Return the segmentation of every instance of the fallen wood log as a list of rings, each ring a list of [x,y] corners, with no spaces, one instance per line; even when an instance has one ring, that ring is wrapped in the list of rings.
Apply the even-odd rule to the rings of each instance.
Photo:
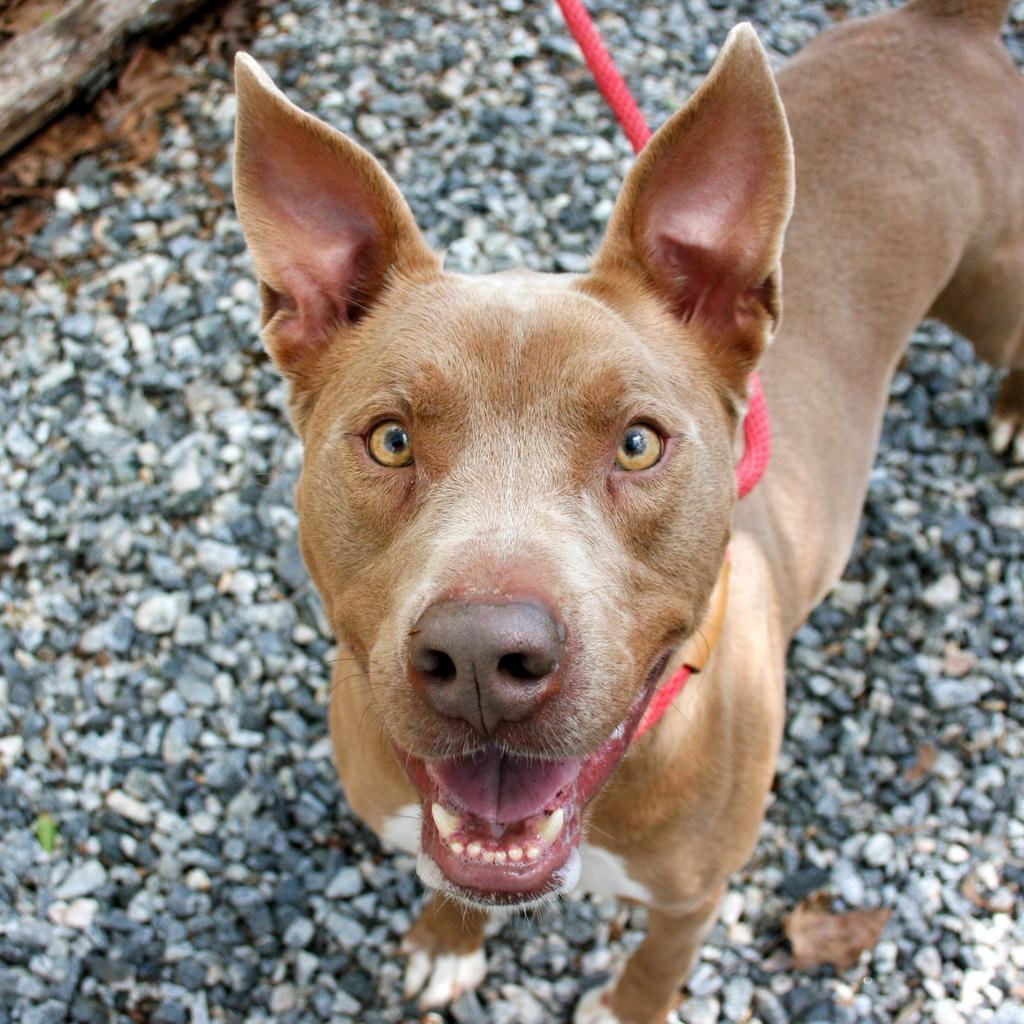
[[[141,38],[162,35],[211,0],[72,0],[57,17],[33,30],[13,38],[0,48],[0,158],[9,153],[76,99],[93,99],[110,81],[124,64],[133,44]]]

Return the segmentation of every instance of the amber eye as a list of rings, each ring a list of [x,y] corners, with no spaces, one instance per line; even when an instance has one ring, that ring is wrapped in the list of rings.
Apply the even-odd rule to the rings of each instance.
[[[401,468],[411,465],[413,461],[413,453],[412,442],[406,429],[397,421],[386,421],[375,426],[367,438],[367,447],[370,455],[377,463],[390,468]]]
[[[638,471],[647,469],[655,465],[661,458],[663,451],[662,439],[652,427],[638,422],[627,427],[620,439],[616,454],[616,464],[619,468],[629,471]]]

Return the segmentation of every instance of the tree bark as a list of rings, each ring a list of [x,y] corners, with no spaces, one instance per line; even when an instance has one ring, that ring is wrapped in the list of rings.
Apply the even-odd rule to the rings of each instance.
[[[9,153],[77,98],[94,98],[111,80],[123,64],[134,42],[142,37],[164,34],[210,0],[73,0],[55,19],[31,31],[15,37],[0,48],[0,157]]]

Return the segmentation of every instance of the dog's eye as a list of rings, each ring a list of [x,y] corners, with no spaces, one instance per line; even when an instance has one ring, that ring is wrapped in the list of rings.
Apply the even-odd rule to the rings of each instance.
[[[628,426],[620,439],[616,455],[616,464],[619,468],[629,471],[645,470],[655,465],[661,458],[663,451],[662,439],[654,429],[646,424],[639,423]]]
[[[413,461],[413,452],[412,443],[407,431],[399,422],[387,421],[377,425],[371,432],[367,440],[368,452],[377,463],[390,468],[401,468],[411,465]]]

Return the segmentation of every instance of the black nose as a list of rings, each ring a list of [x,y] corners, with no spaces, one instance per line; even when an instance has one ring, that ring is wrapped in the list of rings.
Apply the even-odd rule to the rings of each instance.
[[[410,676],[428,704],[442,716],[466,720],[479,734],[489,737],[501,722],[519,722],[531,716],[559,690],[557,673],[564,651],[564,631],[547,608],[536,602],[490,604],[450,599],[433,605],[424,612],[411,633],[409,649]]]

